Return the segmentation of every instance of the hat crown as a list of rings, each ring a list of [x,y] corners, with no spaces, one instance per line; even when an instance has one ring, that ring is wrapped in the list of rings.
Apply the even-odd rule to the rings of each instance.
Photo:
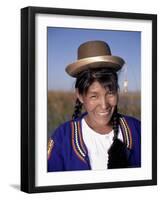
[[[111,55],[111,51],[110,48],[106,42],[100,40],[96,40],[94,41],[88,41],[80,45],[78,49],[78,60],[70,64],[66,67],[66,72],[73,77],[77,77],[78,74],[83,71],[90,68],[109,68],[110,70],[117,71],[121,69],[124,63],[124,60],[120,57]]]
[[[81,59],[91,57],[100,56],[111,55],[111,51],[109,46],[108,45],[108,44],[103,41],[90,41],[86,42],[80,45],[78,49],[78,60]]]

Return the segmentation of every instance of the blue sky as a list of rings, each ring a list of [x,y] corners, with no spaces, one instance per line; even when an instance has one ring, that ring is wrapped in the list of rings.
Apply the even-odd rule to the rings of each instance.
[[[112,55],[119,56],[123,58],[127,64],[127,76],[129,84],[129,91],[140,91],[140,85],[141,79],[140,81],[141,74],[140,76],[141,66],[141,32],[131,31],[116,31],[108,30],[86,29],[62,28],[48,27],[47,31],[48,49],[48,55],[47,53],[48,61],[48,90],[73,90],[74,86],[75,79],[69,76],[65,71],[66,66],[71,63],[75,62],[77,59],[77,50],[80,44],[90,40],[102,40],[108,43],[111,49]],[[121,90],[123,85],[123,81],[125,78],[125,72],[124,68],[119,75],[119,83]]]

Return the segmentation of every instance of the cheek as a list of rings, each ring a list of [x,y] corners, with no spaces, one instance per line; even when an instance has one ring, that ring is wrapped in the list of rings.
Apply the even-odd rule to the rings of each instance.
[[[118,98],[116,97],[111,97],[113,98],[109,99],[109,104],[112,106],[116,106],[118,102]]]
[[[96,102],[88,101],[84,101],[84,105],[83,103],[85,110],[89,112],[94,110],[97,106],[97,103]]]
[[[111,101],[110,104],[112,107],[117,105],[117,101],[115,100],[116,101]]]
[[[90,112],[91,111],[95,110],[99,105],[99,102],[95,101],[91,101],[87,99],[84,99],[83,103],[85,110]],[[116,97],[112,97],[108,99],[108,102],[110,106],[115,107],[116,106],[118,102],[118,98]]]

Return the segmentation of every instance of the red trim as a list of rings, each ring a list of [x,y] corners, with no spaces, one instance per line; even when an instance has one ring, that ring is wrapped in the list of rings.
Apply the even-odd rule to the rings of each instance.
[[[123,122],[122,123],[123,118],[120,118],[121,125],[120,123],[121,127],[121,129],[123,133],[123,135],[124,143],[127,144],[127,137],[125,132],[125,128]]]
[[[76,148],[74,140],[74,124],[75,123],[71,122],[72,136],[72,146],[74,151],[78,157],[81,161],[86,162],[84,159],[79,153]]]
[[[86,151],[84,147],[84,144],[82,136],[82,134],[80,126],[80,122],[77,122],[78,126],[77,125],[78,129],[78,132],[81,146],[82,150],[83,148],[84,154]]]
[[[125,119],[125,123],[128,130],[129,140],[129,148],[132,149],[132,133],[130,128],[126,120]]]

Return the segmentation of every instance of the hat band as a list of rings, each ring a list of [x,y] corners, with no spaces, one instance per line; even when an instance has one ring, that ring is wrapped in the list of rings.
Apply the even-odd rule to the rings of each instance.
[[[101,64],[102,63],[106,64],[108,68],[109,67],[110,69],[110,67],[116,70],[119,70],[122,66],[124,64],[124,60],[121,58],[117,56],[113,56],[105,55],[106,56],[101,56],[89,57],[78,60],[76,60],[78,61],[73,63],[69,65],[68,65],[66,69],[67,73],[73,76],[74,76],[79,73],[79,72],[88,68],[87,66],[91,64],[95,65],[92,67],[96,68],[97,67],[97,63]]]

